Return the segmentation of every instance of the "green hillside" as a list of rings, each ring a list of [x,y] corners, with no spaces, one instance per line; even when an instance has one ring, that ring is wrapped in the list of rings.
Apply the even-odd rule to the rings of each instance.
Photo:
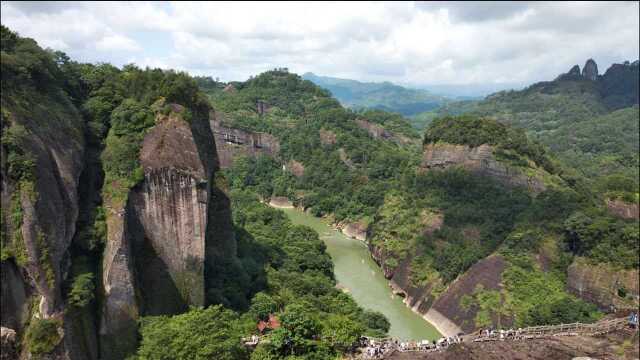
[[[449,100],[445,97],[433,94],[426,90],[412,89],[396,85],[389,82],[376,83],[370,82],[361,82],[354,80],[336,78],[316,75],[312,73],[305,73],[301,78],[312,81],[315,84],[327,90],[346,107],[354,109],[366,109],[370,108],[400,113],[405,116],[409,116],[413,115],[436,108]]]

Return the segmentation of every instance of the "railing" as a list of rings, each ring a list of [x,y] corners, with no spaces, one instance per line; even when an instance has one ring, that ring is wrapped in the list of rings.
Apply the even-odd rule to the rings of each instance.
[[[517,329],[501,330],[482,330],[472,334],[445,338],[432,342],[401,341],[392,337],[380,338],[364,337],[359,347],[363,350],[360,359],[376,359],[381,358],[393,351],[408,352],[432,352],[444,350],[454,343],[469,342],[504,341],[526,340],[560,336],[575,336],[579,335],[594,336],[625,328],[630,324],[627,317],[605,320],[590,324],[577,323],[554,325],[536,326]],[[243,343],[247,346],[253,347],[265,340],[264,336],[254,336],[243,339]]]

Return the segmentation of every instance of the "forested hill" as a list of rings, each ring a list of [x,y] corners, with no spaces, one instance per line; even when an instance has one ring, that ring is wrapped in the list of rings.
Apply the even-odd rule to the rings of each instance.
[[[419,159],[419,137],[403,117],[377,110],[355,112],[344,108],[326,91],[297,75],[279,69],[263,73],[243,83],[233,83],[224,88],[220,86],[210,86],[206,87],[217,115],[228,126],[263,132],[273,135],[280,141],[280,152],[277,158],[245,159],[256,166],[235,166],[231,169],[234,181],[241,181],[242,186],[256,189],[263,196],[286,196],[297,201],[318,215],[333,214],[337,220],[370,218],[381,203],[385,192],[393,188],[405,173],[413,171]],[[300,168],[295,174],[280,171],[281,163]],[[262,113],[256,111],[257,103],[263,104]],[[203,79],[198,79],[202,85],[207,82]]]
[[[354,80],[322,76],[311,73],[305,73],[302,77],[327,90],[345,106],[350,108],[359,109],[371,108],[400,113],[405,116],[409,116],[434,109],[450,100],[447,98],[430,92],[426,90],[414,89],[407,88],[387,82],[378,83],[368,82],[362,82]]]
[[[570,71],[559,76],[555,80],[536,83],[520,91],[502,91],[489,96],[483,101],[450,103],[431,113],[421,115],[427,122],[434,117],[446,115],[470,114],[492,118],[525,130],[527,135],[552,149],[564,163],[594,182],[596,186],[605,187],[611,182],[610,176],[625,178],[627,190],[633,193],[637,192],[638,183],[639,123],[638,99],[639,95],[639,61],[614,64],[602,74],[598,73],[596,64],[590,59],[581,73],[579,65],[572,67]]]
[[[209,91],[213,106],[228,125],[266,132],[280,139],[280,157],[241,158],[226,172],[232,187],[253,189],[265,197],[283,196],[314,214],[331,217],[336,223],[360,220],[368,230],[370,248],[388,276],[393,278],[416,301],[432,304],[466,330],[489,323],[495,314],[485,308],[487,298],[513,297],[512,309],[504,309],[505,320],[522,324],[583,320],[587,321],[598,316],[595,308],[566,292],[567,269],[574,259],[585,257],[606,267],[633,269],[637,264],[637,257],[623,255],[636,249],[637,229],[630,221],[617,219],[604,209],[604,196],[629,198],[635,196],[633,185],[618,177],[608,178],[601,188],[595,187],[584,177],[564,165],[545,147],[529,139],[523,131],[492,119],[475,116],[452,117],[435,120],[424,136],[424,154],[412,146],[372,136],[359,125],[362,118],[410,135],[408,127],[402,119],[380,112],[357,113],[344,109],[324,91],[281,69],[261,74],[247,82],[207,86],[204,79],[199,80]],[[507,288],[495,283],[484,283],[485,289],[474,290],[474,285],[453,285],[454,281],[467,279],[472,266],[482,267],[492,262],[487,277],[508,277]],[[549,259],[542,272],[536,264],[539,258]],[[303,171],[291,170],[290,161],[296,161]],[[531,291],[549,295],[525,298]],[[349,161],[339,155],[346,148]],[[594,229],[599,235],[587,232],[585,228]]]

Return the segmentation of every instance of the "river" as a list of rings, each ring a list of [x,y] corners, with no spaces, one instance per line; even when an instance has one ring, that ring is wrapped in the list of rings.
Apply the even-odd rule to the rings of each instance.
[[[361,241],[349,238],[340,232],[335,230],[321,219],[295,209],[282,209],[294,224],[309,226],[318,232],[325,243],[335,266],[334,271],[338,283],[346,288],[361,307],[381,312],[387,317],[391,324],[389,335],[404,340],[412,339],[417,340],[425,339],[434,340],[442,335],[428,322],[408,308],[402,301],[401,297],[393,295],[381,270],[372,259],[366,245]]]

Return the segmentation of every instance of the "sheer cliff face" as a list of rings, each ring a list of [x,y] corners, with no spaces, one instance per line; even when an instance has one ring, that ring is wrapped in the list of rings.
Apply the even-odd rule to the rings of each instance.
[[[205,301],[204,269],[206,261],[213,261],[212,253],[235,257],[235,242],[231,229],[229,202],[211,182],[217,167],[217,157],[212,133],[207,120],[194,119],[192,125],[174,115],[157,118],[157,123],[145,136],[140,153],[140,159],[144,172],[144,181],[129,192],[127,204],[110,217],[108,228],[108,240],[104,261],[105,303],[101,327],[103,358],[117,358],[135,349],[135,343],[121,342],[127,339],[135,339],[135,322],[138,316],[145,315],[174,314],[183,311],[190,305],[202,306]]]
[[[639,289],[640,285],[639,273],[635,270],[622,270],[613,268],[604,264],[599,264],[595,265],[582,258],[576,258],[567,271],[567,287],[570,292],[597,305],[603,310],[608,311],[612,305],[619,309],[638,309],[640,298],[640,294]]]
[[[0,172],[1,190],[3,250],[1,266],[0,309],[0,325],[15,331],[19,339],[23,337],[27,322],[34,316],[62,320],[66,318],[61,285],[65,279],[69,264],[69,248],[73,239],[78,212],[78,183],[83,164],[84,143],[82,118],[65,96],[54,88],[47,90],[33,89],[25,90],[3,85],[1,106],[2,118],[2,164]],[[52,353],[61,358],[66,358],[67,346],[74,336],[73,331],[65,331],[63,339]],[[24,170],[15,172],[15,160]],[[29,356],[26,349],[22,347],[23,356]],[[30,160],[32,166],[22,167]],[[23,90],[30,95],[24,96]]]
[[[542,174],[538,174],[539,171],[531,175],[497,160],[494,155],[494,147],[484,144],[477,147],[471,147],[464,145],[458,145],[445,143],[425,144],[421,167],[425,171],[441,169],[445,169],[454,166],[461,166],[467,170],[480,175],[492,177],[507,186],[514,186],[527,188],[531,193],[538,193],[545,190],[546,186],[542,179]]]
[[[280,149],[280,145],[278,139],[272,135],[266,133],[254,132],[229,127],[222,125],[223,116],[221,113],[212,111],[210,115],[210,125],[214,135],[219,163],[221,168],[228,168],[232,166],[235,157],[242,155],[255,157],[262,154],[274,157],[278,156]]]

